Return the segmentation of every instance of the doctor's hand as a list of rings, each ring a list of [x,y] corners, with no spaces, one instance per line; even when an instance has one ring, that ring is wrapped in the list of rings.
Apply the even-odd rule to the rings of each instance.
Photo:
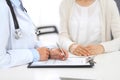
[[[62,51],[60,49],[57,48],[54,48],[50,50],[50,59],[59,59],[59,60],[66,60],[68,58],[68,52],[66,50],[62,49]],[[63,52],[62,51],[63,51]]]
[[[48,60],[50,52],[48,48],[42,47],[38,48],[37,47],[37,51],[39,52],[40,57],[40,61],[44,61]]]
[[[85,48],[89,50],[90,54],[91,55],[95,55],[104,53],[104,47],[102,45],[98,44],[99,45],[89,45]]]
[[[89,56],[90,54],[89,50],[83,46],[78,44],[72,44],[70,47],[70,52],[78,56]]]

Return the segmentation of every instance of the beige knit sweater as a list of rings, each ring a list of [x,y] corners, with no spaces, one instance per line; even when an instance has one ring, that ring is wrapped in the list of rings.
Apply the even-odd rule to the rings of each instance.
[[[118,9],[115,2],[113,1],[115,0],[99,0],[102,13],[100,19],[101,17],[101,26],[102,24],[101,28],[102,28],[101,32],[102,38],[102,42],[99,44],[102,44],[104,46],[105,52],[111,52],[120,50],[120,16],[118,10]],[[60,44],[64,49],[69,50],[70,45],[74,43],[75,41],[72,40],[71,37],[69,30],[70,26],[69,28],[69,21],[71,16],[71,12],[72,10],[73,4],[75,0],[63,0],[60,7],[60,15],[61,21],[60,25],[61,23],[61,28],[59,36],[59,40]]]

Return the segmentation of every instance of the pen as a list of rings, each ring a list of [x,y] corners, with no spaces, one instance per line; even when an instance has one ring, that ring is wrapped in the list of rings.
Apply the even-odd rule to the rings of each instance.
[[[65,55],[63,49],[58,45],[60,44],[56,43],[58,48],[59,48],[62,53],[60,54],[63,55],[65,58]]]

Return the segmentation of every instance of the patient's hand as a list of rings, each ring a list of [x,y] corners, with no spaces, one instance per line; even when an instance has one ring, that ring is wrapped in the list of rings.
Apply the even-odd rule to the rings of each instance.
[[[90,54],[89,50],[83,46],[78,44],[74,44],[70,46],[70,52],[78,56],[89,56]]]
[[[89,50],[90,54],[91,55],[95,55],[100,54],[104,52],[104,47],[102,45],[98,44],[99,45],[89,45],[85,48]]]
[[[62,49],[64,53],[62,53],[60,49],[56,48],[52,49],[50,51],[50,59],[54,59],[65,60],[68,58],[68,52],[66,50]]]

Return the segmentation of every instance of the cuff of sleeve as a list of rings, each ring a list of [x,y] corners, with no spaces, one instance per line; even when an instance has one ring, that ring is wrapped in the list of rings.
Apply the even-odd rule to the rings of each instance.
[[[104,46],[105,52],[111,52],[120,50],[120,38],[118,38],[116,39],[110,41],[100,43]]]
[[[33,62],[36,62],[40,60],[40,56],[37,50],[35,49],[30,49],[33,55]]]
[[[73,44],[74,44],[74,42],[68,41],[64,44],[65,49],[69,51],[69,47]]]
[[[104,47],[104,52],[108,52],[109,50],[109,48],[107,47],[108,46],[103,43],[99,43]]]

